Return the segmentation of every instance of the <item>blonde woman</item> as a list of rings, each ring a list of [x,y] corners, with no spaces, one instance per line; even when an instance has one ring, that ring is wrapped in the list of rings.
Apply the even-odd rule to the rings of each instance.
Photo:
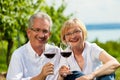
[[[61,36],[62,42],[66,44],[66,45],[70,45],[70,49],[72,50],[72,54],[68,59],[68,61],[70,68],[69,68],[65,66],[61,66],[61,68],[59,70],[59,75],[58,80],[75,80],[76,77],[76,80],[96,80],[94,79],[101,80],[114,80],[114,74],[113,74],[120,65],[118,61],[113,57],[107,53],[104,49],[100,48],[97,44],[86,41],[87,35],[87,31],[85,25],[79,20],[75,18],[73,19],[67,20],[63,25],[61,31]],[[63,59],[61,59],[61,62],[63,62]],[[71,72],[71,71],[73,71],[72,75]],[[65,77],[67,76],[66,75],[69,76],[70,77]],[[67,74],[65,75],[63,74]]]

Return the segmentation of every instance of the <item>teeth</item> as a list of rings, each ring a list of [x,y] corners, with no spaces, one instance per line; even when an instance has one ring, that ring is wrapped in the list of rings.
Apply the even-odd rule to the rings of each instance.
[[[70,42],[77,42],[79,40],[77,39],[71,39]]]
[[[40,38],[36,38],[40,41],[42,41],[44,40]]]
[[[41,39],[37,39],[40,40],[41,42]]]

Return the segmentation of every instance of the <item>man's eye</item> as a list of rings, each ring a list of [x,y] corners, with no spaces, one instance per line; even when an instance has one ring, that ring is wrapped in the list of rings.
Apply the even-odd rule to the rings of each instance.
[[[40,30],[41,29],[36,29],[36,32],[39,32]]]
[[[48,30],[43,30],[43,33],[48,33]]]

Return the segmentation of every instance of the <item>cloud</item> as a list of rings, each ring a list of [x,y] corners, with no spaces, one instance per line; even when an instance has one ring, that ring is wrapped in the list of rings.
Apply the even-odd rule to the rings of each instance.
[[[73,18],[74,17],[77,17],[81,19],[86,23],[120,23],[120,8],[119,10],[120,6],[120,0],[68,0],[68,3],[67,8],[65,12],[66,15],[67,13],[67,15],[73,12],[74,14]]]
[[[90,23],[120,23],[120,0],[65,0],[66,4],[67,3],[65,12],[63,13],[66,15],[70,15],[68,14],[72,13],[75,15],[72,17],[77,17],[81,19],[84,22],[89,24]],[[57,8],[61,3],[61,0],[46,0],[47,2],[52,3],[52,1],[56,2],[57,6],[56,4]]]

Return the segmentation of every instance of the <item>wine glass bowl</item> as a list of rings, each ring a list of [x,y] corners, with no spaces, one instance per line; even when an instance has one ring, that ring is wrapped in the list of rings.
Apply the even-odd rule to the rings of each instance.
[[[71,54],[73,52],[69,51],[61,51],[61,55],[66,58],[68,58]]]
[[[44,54],[46,58],[52,59],[55,55],[57,53],[53,52],[45,52]]]
[[[48,45],[50,46],[44,50],[44,56],[49,59],[55,58],[54,57],[57,52],[57,51],[53,44],[50,44],[52,45]]]
[[[48,43],[50,44],[49,49],[45,49],[44,53],[45,57],[51,59],[55,56],[56,52],[56,48],[52,47],[56,45],[52,42],[53,43]]]
[[[66,58],[71,57],[69,56],[73,53],[72,52],[69,45],[66,45],[62,43],[60,43],[60,52],[62,56]]]

